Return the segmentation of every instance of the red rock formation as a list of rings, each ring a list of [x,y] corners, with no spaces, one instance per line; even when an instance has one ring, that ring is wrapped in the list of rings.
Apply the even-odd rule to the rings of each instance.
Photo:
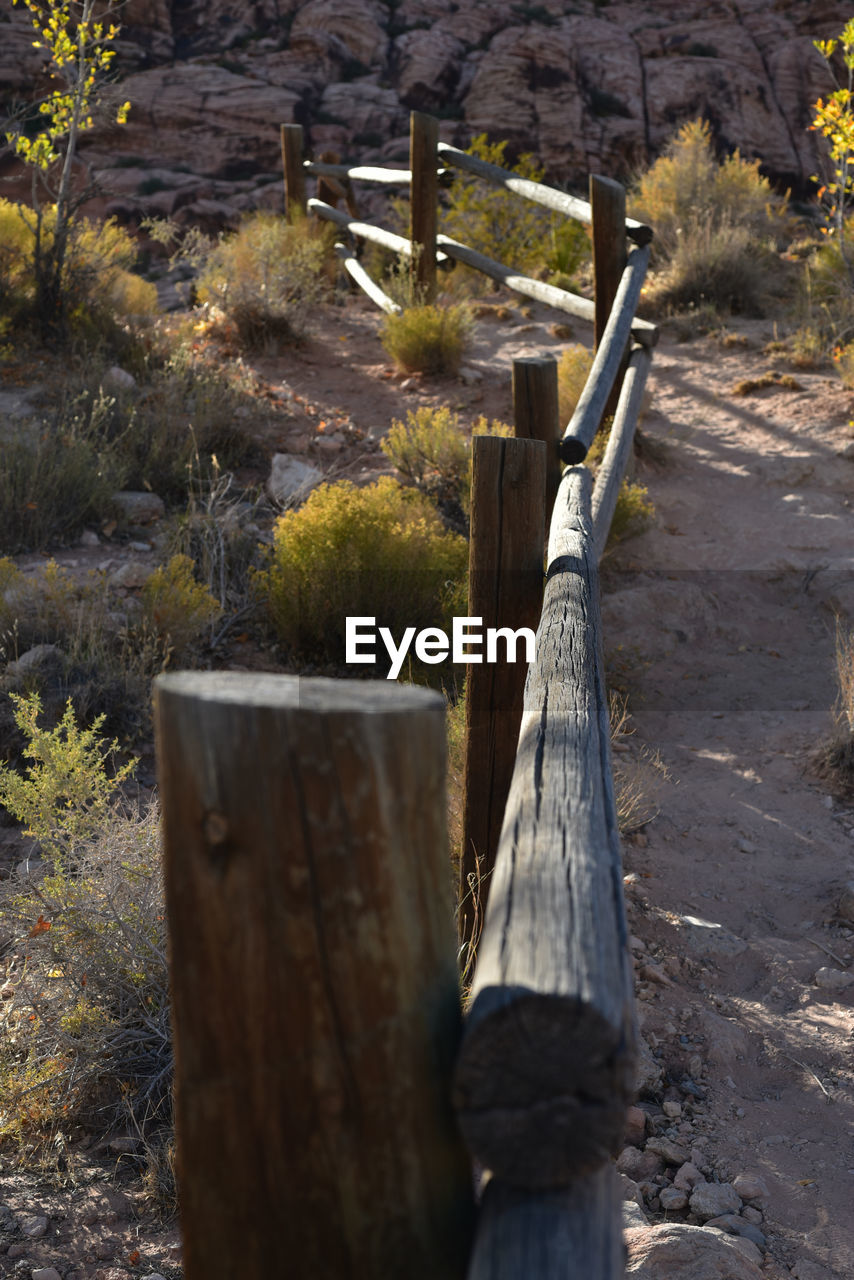
[[[215,222],[217,205],[233,209],[276,202],[270,190],[280,171],[278,124],[294,120],[305,124],[310,145],[363,159],[404,153],[409,108],[440,114],[443,137],[463,145],[481,131],[537,154],[553,181],[582,187],[590,170],[626,177],[656,157],[679,124],[701,115],[709,120],[719,147],[762,159],[765,171],[802,194],[818,164],[817,139],[808,130],[811,103],[829,88],[826,73],[811,39],[839,32],[849,12],[842,0],[687,0],[676,12],[670,0],[624,2],[547,0],[537,5],[500,0],[403,0],[398,6],[371,0],[131,0],[123,11],[119,58],[125,76],[121,91],[133,104],[128,126],[99,129],[86,137],[83,156],[112,182],[120,213],[151,209],[192,215],[199,200]],[[44,87],[44,56],[33,48],[28,14],[9,8],[0,43],[0,93],[8,105]],[[130,171],[136,181],[115,179],[117,157]],[[0,154],[0,173],[14,169],[8,152]]]

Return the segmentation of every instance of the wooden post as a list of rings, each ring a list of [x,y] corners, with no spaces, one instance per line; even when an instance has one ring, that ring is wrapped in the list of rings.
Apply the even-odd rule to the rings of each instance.
[[[414,281],[421,296],[426,302],[433,303],[436,295],[436,242],[438,215],[438,120],[428,115],[413,111],[410,118],[410,147],[411,195],[410,239],[421,250],[414,256]]]
[[[592,220],[595,316],[594,327],[595,347],[601,342],[626,262],[626,206],[625,189],[621,184],[602,175],[591,174],[589,178],[589,190]],[[603,413],[603,420],[614,413],[623,375],[619,375]]]
[[[493,1177],[486,1186],[479,1212],[475,1242],[467,1280],[534,1280],[625,1280],[625,1251],[623,1246],[621,1207],[615,1168],[609,1163],[600,1170],[559,1191],[532,1192],[515,1188]]]
[[[542,599],[546,446],[540,441],[481,436],[473,438],[473,464],[468,612],[470,617],[482,619],[482,628],[537,629]],[[466,727],[463,840],[460,870],[460,942],[475,944],[481,926],[515,758],[527,668],[524,639],[515,642],[515,661],[507,661],[503,639],[498,651],[503,660],[469,665],[466,684]]]
[[[599,1169],[620,1149],[627,1104],[634,1088],[634,1021],[618,830],[610,759],[609,712],[603,678],[597,568],[593,550],[589,471],[580,466],[564,473],[550,530],[547,580],[537,643],[537,661],[528,674],[516,761],[492,880],[463,1042],[455,1071],[455,1098],[461,1128],[475,1158],[499,1180],[528,1189],[563,1188],[583,1174]]]
[[[281,129],[281,143],[284,177],[285,215],[288,222],[293,223],[306,215],[306,194],[303,164],[304,155],[303,128],[297,124],[282,124]]]
[[[171,952],[179,1179],[187,1280],[260,1280],[276,1273],[331,1280],[352,1276],[386,1280],[391,1276],[462,1279],[467,1255],[471,1197],[469,1166],[449,1112],[448,1083],[461,1023],[448,863],[444,787],[445,701],[433,692],[387,683],[228,673],[179,673],[156,681],[156,722]]]
[[[530,438],[542,440],[546,445],[546,484],[545,519],[548,526],[562,472],[558,446],[562,431],[559,415],[557,365],[553,356],[515,358],[512,367],[512,383],[515,431],[517,438]]]

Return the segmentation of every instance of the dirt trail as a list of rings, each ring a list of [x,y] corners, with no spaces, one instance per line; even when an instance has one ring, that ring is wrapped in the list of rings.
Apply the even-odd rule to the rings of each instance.
[[[638,739],[659,751],[672,776],[659,793],[660,813],[625,848],[630,927],[673,984],[639,983],[639,1010],[644,1035],[669,1079],[699,1071],[708,1097],[673,1132],[690,1146],[699,1134],[721,1181],[745,1171],[762,1175],[770,1191],[763,1228],[779,1275],[794,1274],[805,1280],[843,1279],[854,1272],[854,1151],[851,1140],[854,1115],[854,986],[839,992],[814,985],[818,969],[846,970],[854,955],[851,925],[834,917],[841,889],[854,870],[854,808],[834,799],[807,769],[809,754],[833,729],[835,620],[854,614],[854,543],[850,509],[854,462],[841,454],[849,440],[852,399],[828,374],[796,374],[801,390],[779,387],[733,396],[735,384],[768,371],[758,326],[749,332],[752,350],[706,338],[681,347],[665,341],[655,357],[651,409],[644,424],[661,462],[640,472],[657,507],[656,527],[621,549],[618,572],[606,574],[605,646],[621,644]]]

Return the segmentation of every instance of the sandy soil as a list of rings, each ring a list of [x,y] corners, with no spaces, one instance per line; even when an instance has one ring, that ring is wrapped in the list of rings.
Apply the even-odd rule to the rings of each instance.
[[[840,892],[854,873],[854,804],[837,798],[810,768],[811,753],[833,732],[835,618],[854,615],[854,543],[850,534],[854,460],[843,454],[853,435],[854,399],[829,371],[795,372],[797,389],[780,385],[737,396],[735,385],[776,367],[762,351],[771,326],[734,323],[728,331],[682,343],[666,335],[655,356],[638,476],[656,503],[655,525],[605,561],[603,613],[610,671],[628,695],[633,733],[616,753],[619,766],[643,772],[649,804],[625,846],[629,914],[637,960],[640,1022],[663,1087],[689,1073],[703,1092],[673,1125],[673,1135],[704,1150],[721,1181],[747,1170],[762,1175],[770,1190],[763,1228],[769,1240],[768,1276],[842,1280],[854,1272],[854,1152],[850,1143],[854,1116],[854,991],[815,985],[820,968],[848,973],[854,954],[854,925],[836,916]],[[388,466],[375,444],[393,418],[421,404],[449,404],[463,415],[511,418],[510,371],[513,356],[561,350],[567,337],[554,334],[554,314],[511,306],[510,318],[481,315],[464,379],[425,380],[394,375],[377,338],[378,316],[357,300],[324,313],[322,329],[304,350],[254,361],[270,395],[289,407],[266,432],[266,447],[307,455],[332,476],[365,481]],[[30,1246],[29,1265],[53,1265],[80,1280],[180,1271],[176,1239],[147,1218],[128,1188],[130,1210],[112,1210],[115,1251],[107,1266],[75,1230],[84,1184],[58,1194],[5,1160],[0,1177],[0,1201],[51,1217],[50,1233]],[[97,549],[68,553],[80,563],[105,553]],[[657,751],[669,777],[642,761]],[[0,1275],[14,1274],[11,1261],[0,1256]]]

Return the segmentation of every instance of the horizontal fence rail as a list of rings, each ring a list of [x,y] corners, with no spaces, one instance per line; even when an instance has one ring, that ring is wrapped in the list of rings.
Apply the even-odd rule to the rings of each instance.
[[[588,202],[541,183],[525,178],[444,143],[438,143],[438,155],[448,164],[470,173],[527,199],[589,225],[592,221],[592,205]],[[626,219],[626,233],[628,238],[641,245],[649,243],[653,237],[652,228],[633,219]]]
[[[592,496],[592,513],[596,560],[602,559],[610,530],[619,492],[631,453],[637,422],[642,404],[646,381],[651,365],[650,352],[637,347],[630,357],[607,446],[598,470]]]
[[[535,1190],[565,1186],[581,1174],[594,1171],[618,1150],[633,1082],[634,1035],[631,972],[628,956],[618,829],[610,760],[610,724],[602,661],[597,569],[591,515],[591,478],[586,468],[571,468],[561,481],[549,536],[547,580],[534,662],[528,672],[517,754],[490,889],[464,1037],[455,1073],[454,1097],[461,1129],[475,1158],[501,1180]]]
[[[648,267],[650,251],[648,246],[636,249],[629,255],[602,340],[598,348],[586,383],[560,445],[560,453],[564,461],[574,465],[585,458],[599,425],[609,397],[620,372],[634,324],[634,315]]]

